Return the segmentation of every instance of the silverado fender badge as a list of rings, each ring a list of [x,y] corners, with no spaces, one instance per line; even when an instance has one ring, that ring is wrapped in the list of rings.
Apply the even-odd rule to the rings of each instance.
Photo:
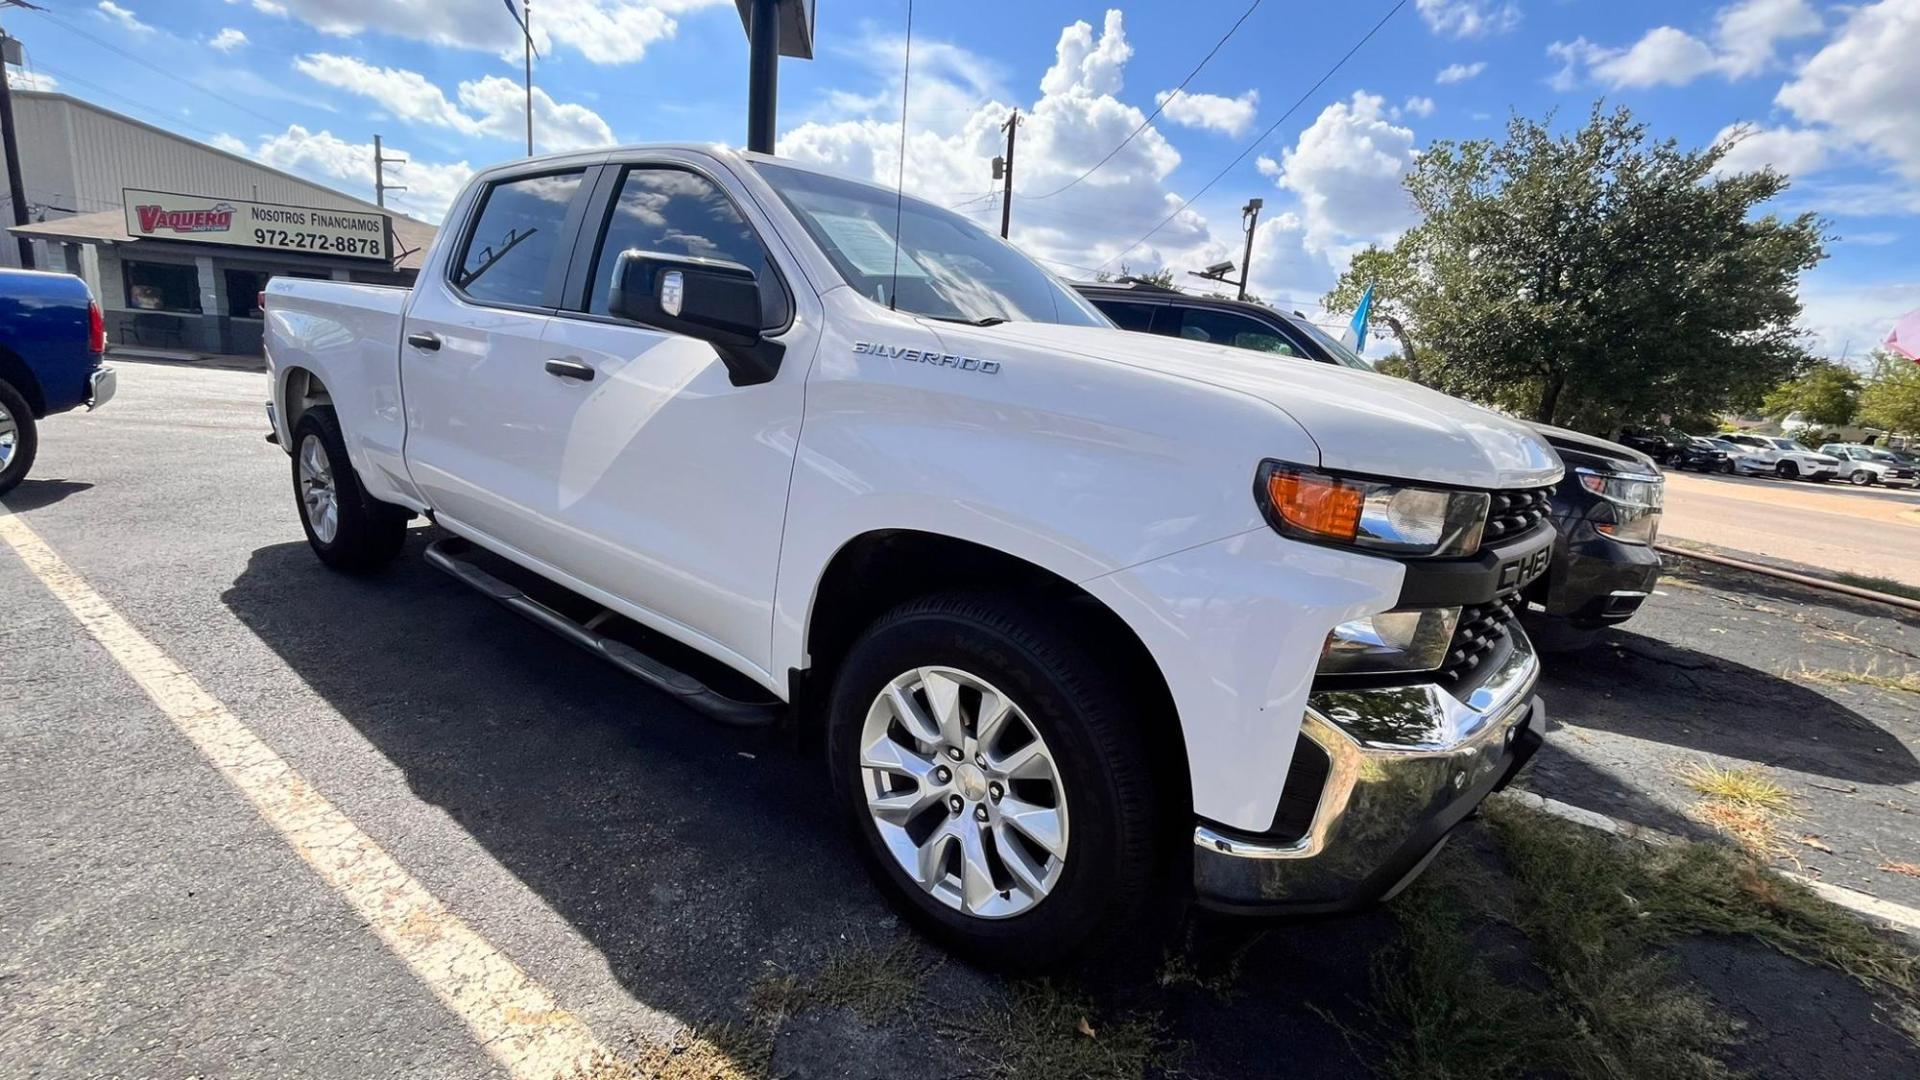
[[[1000,362],[923,350],[861,341],[856,341],[851,348],[854,353],[879,356],[982,374],[997,374],[1000,370]]]

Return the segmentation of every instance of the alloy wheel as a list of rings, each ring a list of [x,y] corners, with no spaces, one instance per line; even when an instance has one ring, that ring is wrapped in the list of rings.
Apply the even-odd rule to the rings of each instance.
[[[868,810],[885,850],[912,881],[948,907],[978,918],[997,919],[1020,915],[1045,899],[1061,878],[1068,850],[1068,807],[1060,770],[1038,729],[1014,701],[981,677],[955,668],[929,666],[906,671],[888,682],[871,704],[861,732],[859,764]]]
[[[298,492],[307,521],[315,536],[324,544],[330,544],[338,532],[338,499],[329,457],[324,445],[316,434],[307,434],[300,444]]]
[[[0,403],[0,471],[4,471],[12,462],[18,450],[20,435],[18,422],[11,414],[3,403]]]

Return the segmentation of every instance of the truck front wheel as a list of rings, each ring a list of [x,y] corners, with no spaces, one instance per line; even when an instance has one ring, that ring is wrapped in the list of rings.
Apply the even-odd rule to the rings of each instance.
[[[30,406],[13,386],[0,379],[0,495],[6,494],[23,480],[32,466],[37,450],[37,428]]]
[[[367,573],[387,563],[398,554],[404,543],[408,517],[406,510],[370,498],[362,487],[348,457],[339,423],[330,405],[314,405],[303,414],[293,430],[292,478],[304,532],[318,557],[331,568],[351,573]]]
[[[1142,726],[1117,678],[1089,653],[1093,643],[1057,616],[1016,599],[947,593],[910,602],[882,617],[854,644],[834,684],[827,743],[835,793],[881,888],[913,924],[957,954],[994,968],[1031,970],[1130,939],[1153,897],[1159,808]]]

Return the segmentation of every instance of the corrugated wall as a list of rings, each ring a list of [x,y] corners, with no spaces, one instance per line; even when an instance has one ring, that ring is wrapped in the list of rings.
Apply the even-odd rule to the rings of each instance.
[[[24,177],[34,221],[67,216],[56,207],[83,213],[120,208],[122,188],[130,187],[338,209],[373,209],[369,203],[226,154],[198,142],[158,131],[134,120],[58,95],[15,91],[14,100]],[[0,263],[15,264],[13,243],[0,244]],[[0,162],[0,182],[5,180],[4,164]],[[0,214],[10,225],[10,212]]]

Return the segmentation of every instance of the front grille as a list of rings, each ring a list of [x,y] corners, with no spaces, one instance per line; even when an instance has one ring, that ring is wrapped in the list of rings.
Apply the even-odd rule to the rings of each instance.
[[[1507,627],[1517,615],[1521,601],[1517,593],[1508,593],[1485,604],[1464,606],[1446,658],[1439,671],[1441,678],[1448,682],[1458,682],[1474,671],[1507,635]]]
[[[1492,492],[1488,516],[1482,536],[1483,545],[1528,532],[1549,515],[1551,487],[1526,490]]]

